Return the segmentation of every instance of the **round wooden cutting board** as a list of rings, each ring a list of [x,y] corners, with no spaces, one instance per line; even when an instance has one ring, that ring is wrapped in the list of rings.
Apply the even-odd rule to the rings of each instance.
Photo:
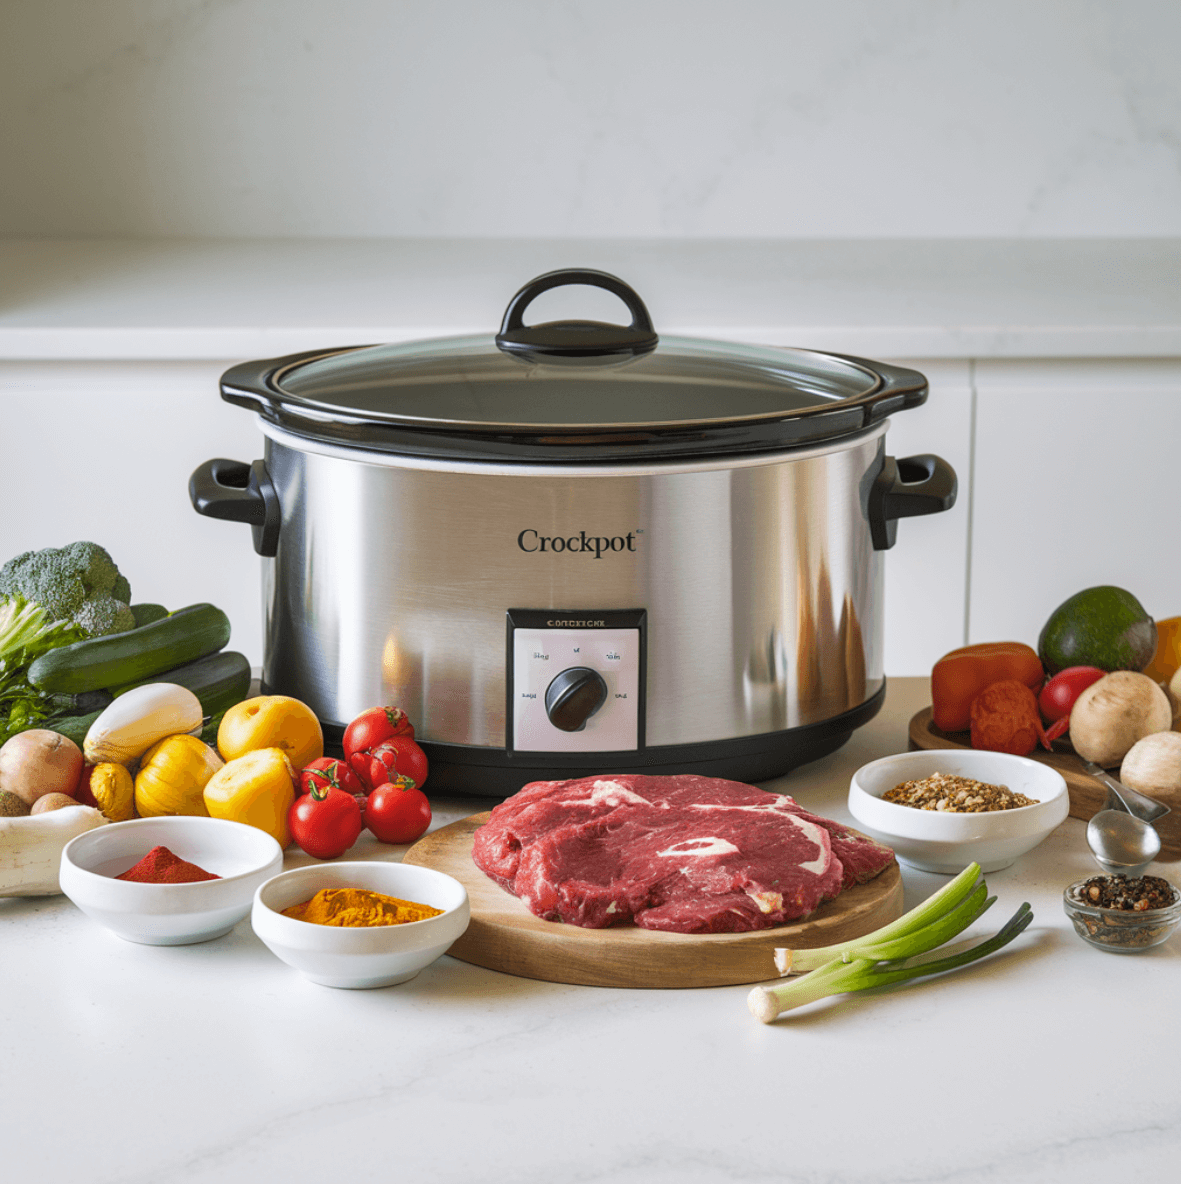
[[[1059,772],[1067,783],[1070,803],[1070,816],[1087,821],[1102,808],[1107,796],[1106,787],[1086,772],[1082,760],[1061,741],[1056,741],[1053,752],[1037,748],[1029,757],[1051,766]],[[934,726],[932,708],[928,707],[918,713],[911,719],[909,727],[909,746],[911,750],[930,749],[966,749],[972,746],[964,741],[969,733],[946,733]],[[1159,801],[1170,807],[1171,813],[1158,820],[1154,825],[1163,842],[1159,860],[1166,861],[1181,859],[1181,795],[1158,794]]]
[[[407,852],[403,861],[443,871],[463,883],[471,901],[471,923],[465,934],[450,947],[449,954],[466,962],[521,977],[579,985],[631,988],[673,988],[749,984],[776,979],[773,952],[776,947],[809,948],[840,942],[875,930],[903,914],[903,894],[900,870],[895,862],[871,882],[845,891],[803,921],[751,933],[693,935],[650,931],[629,925],[597,930],[541,920],[476,867],[471,856],[474,831],[490,818],[483,812],[424,836]]]

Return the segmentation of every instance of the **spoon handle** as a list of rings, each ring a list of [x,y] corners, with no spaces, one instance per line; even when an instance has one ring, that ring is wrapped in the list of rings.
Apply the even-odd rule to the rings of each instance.
[[[1085,771],[1098,780],[1108,789],[1109,799],[1112,794],[1128,813],[1146,822],[1151,823],[1169,813],[1171,808],[1126,786],[1093,762],[1084,762]]]

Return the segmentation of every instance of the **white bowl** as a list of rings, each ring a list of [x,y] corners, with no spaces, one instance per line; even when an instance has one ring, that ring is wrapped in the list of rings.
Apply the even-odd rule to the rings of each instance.
[[[282,868],[283,852],[276,840],[261,830],[237,822],[197,816],[168,816],[108,824],[74,838],[63,850],[60,871],[61,890],[86,914],[127,941],[151,945],[180,945],[206,941],[225,934],[248,915],[256,888]],[[114,878],[135,865],[155,846],[165,846],[176,855],[222,877],[216,880],[174,884],[154,884],[119,880]]]
[[[903,753],[871,762],[853,774],[847,806],[862,829],[894,849],[899,861],[929,872],[957,873],[974,861],[986,872],[1002,869],[1039,844],[1067,818],[1069,811],[1068,789],[1062,776],[1049,766],[1027,758],[981,750],[938,749]],[[956,813],[925,810],[881,800],[884,793],[902,782],[924,778],[938,772],[1001,785],[1036,800],[1032,806],[978,813]]]
[[[251,916],[254,932],[275,955],[316,984],[341,988],[369,988],[405,982],[442,955],[467,930],[471,910],[464,885],[449,875],[423,867],[398,863],[357,861],[306,866],[279,874],[262,885],[255,895]],[[285,917],[281,910],[306,901],[322,889],[339,887],[362,888],[445,910],[440,916],[398,925],[363,927],[328,926]]]

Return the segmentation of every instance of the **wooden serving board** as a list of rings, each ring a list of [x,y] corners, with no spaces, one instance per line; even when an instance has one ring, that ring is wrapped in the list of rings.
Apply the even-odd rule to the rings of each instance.
[[[904,908],[900,870],[895,862],[871,882],[848,890],[803,921],[751,933],[695,935],[650,931],[630,925],[595,930],[540,919],[476,867],[471,856],[474,831],[490,818],[483,812],[424,836],[407,852],[403,861],[443,871],[463,883],[470,897],[471,925],[447,952],[463,961],[521,977],[579,985],[633,988],[678,988],[744,984],[770,981],[777,977],[772,954],[776,947],[809,948],[836,943],[871,932],[900,916]]]
[[[1081,758],[1063,741],[1056,741],[1052,752],[1039,747],[1029,757],[1055,768],[1067,783],[1070,802],[1070,816],[1087,821],[1103,807],[1107,794],[1106,787],[1086,772]],[[909,750],[970,749],[969,733],[946,733],[934,726],[932,707],[927,707],[912,717],[909,727]],[[1172,812],[1160,819],[1155,826],[1162,840],[1161,861],[1181,860],[1181,794],[1154,794]]]

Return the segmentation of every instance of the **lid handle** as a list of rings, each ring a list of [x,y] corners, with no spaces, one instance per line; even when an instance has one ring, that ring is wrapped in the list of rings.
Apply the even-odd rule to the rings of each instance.
[[[539,276],[521,288],[508,303],[496,343],[502,351],[528,359],[640,356],[655,349],[659,340],[646,307],[636,292],[626,283],[609,273],[590,269],[560,269]],[[633,318],[628,326],[581,320],[555,321],[525,327],[523,320],[525,309],[539,295],[555,287],[578,284],[600,287],[619,297],[626,305]]]

